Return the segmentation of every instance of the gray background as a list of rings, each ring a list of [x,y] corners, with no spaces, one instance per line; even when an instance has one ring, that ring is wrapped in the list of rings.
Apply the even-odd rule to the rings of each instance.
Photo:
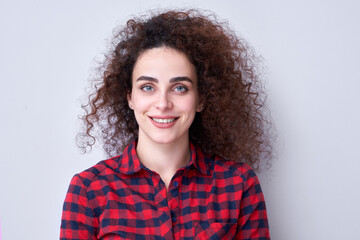
[[[2,236],[4,240],[43,239],[58,239],[62,205],[71,178],[74,174],[87,168],[104,158],[100,145],[89,154],[82,155],[76,147],[74,138],[79,126],[77,115],[81,114],[80,103],[96,58],[101,58],[114,27],[135,15],[158,7],[198,7],[215,11],[221,19],[227,19],[232,27],[249,42],[264,59],[267,70],[266,84],[273,116],[281,137],[279,143],[279,158],[274,162],[271,170],[260,174],[260,178],[267,203],[272,238],[276,240],[358,239],[360,207],[359,169],[360,75],[359,71],[360,43],[360,1],[315,1],[311,0],[293,1],[284,0],[266,1],[177,1],[125,1],[12,1],[0,1],[0,100],[1,104],[0,131],[1,170],[0,179],[0,213]]]

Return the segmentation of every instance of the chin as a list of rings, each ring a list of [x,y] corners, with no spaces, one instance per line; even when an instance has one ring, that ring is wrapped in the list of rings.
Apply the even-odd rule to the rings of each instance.
[[[148,136],[150,139],[152,141],[159,144],[170,144],[178,142],[185,137],[185,135],[179,136],[174,136],[170,134],[160,134],[158,135]]]
[[[152,138],[152,142],[153,141],[159,144],[170,144],[175,142],[177,142],[175,141],[179,139],[175,139],[170,137],[156,137],[158,138],[154,137],[156,138]]]

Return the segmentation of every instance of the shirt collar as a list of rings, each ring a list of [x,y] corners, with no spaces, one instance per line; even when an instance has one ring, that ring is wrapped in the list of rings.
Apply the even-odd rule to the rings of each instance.
[[[120,173],[127,174],[129,175],[137,172],[144,168],[137,156],[136,149],[136,145],[137,141],[135,139],[131,144],[127,146],[123,152],[119,157],[118,162],[119,160],[119,167],[118,169]]]
[[[198,171],[206,175],[210,175],[210,161],[208,161],[208,157],[206,157],[199,146],[194,144],[190,142],[190,150],[191,156],[190,161],[188,165],[189,166],[193,165]]]
[[[142,169],[147,169],[139,160],[136,152],[136,148],[137,140],[134,140],[131,144],[126,147],[121,156],[118,157],[119,165],[118,169],[120,173],[129,175],[138,172]],[[210,163],[200,148],[200,147],[190,142],[190,160],[186,167],[186,168],[190,168],[193,166],[200,172],[206,175],[210,175]]]

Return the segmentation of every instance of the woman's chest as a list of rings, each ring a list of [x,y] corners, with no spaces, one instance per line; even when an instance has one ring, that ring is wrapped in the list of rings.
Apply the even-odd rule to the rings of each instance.
[[[241,191],[234,191],[234,186],[220,187],[218,182],[207,182],[199,185],[197,181],[189,182],[182,177],[176,178],[172,179],[169,189],[166,189],[164,183],[160,180],[152,179],[151,181],[137,180],[121,181],[114,184],[109,184],[106,191],[99,192],[92,203],[95,214],[98,220],[98,239],[210,239],[230,239],[235,238],[237,222],[239,215],[241,195]]]

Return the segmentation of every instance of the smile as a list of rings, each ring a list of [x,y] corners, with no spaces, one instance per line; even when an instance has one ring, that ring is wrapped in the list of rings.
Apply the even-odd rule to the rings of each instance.
[[[153,120],[158,123],[170,123],[176,120],[177,118],[162,119],[158,118],[150,118]]]
[[[170,116],[155,116],[151,117],[149,116],[153,125],[158,128],[163,129],[172,128],[170,127],[174,126],[179,118],[180,117]]]

